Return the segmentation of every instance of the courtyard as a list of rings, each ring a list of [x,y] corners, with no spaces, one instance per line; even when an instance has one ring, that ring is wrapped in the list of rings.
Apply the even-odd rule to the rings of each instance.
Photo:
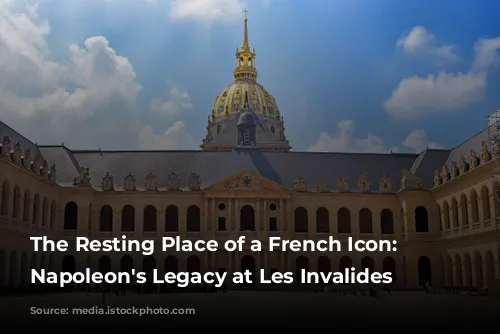
[[[419,291],[405,292],[393,292],[391,296],[385,295],[376,297],[345,295],[334,293],[232,291],[225,293],[133,294],[122,296],[108,295],[104,303],[100,293],[70,293],[47,295],[10,297],[0,299],[0,307],[3,325],[15,321],[17,327],[65,327],[69,325],[86,328],[98,327],[142,327],[153,326],[221,328],[238,327],[250,328],[267,327],[332,328],[340,325],[353,328],[372,327],[382,325],[386,327],[400,327],[403,322],[407,324],[410,320],[413,326],[428,324],[436,327],[445,328],[453,326],[481,328],[496,325],[500,308],[500,301],[486,297],[440,294],[428,294]],[[64,309],[67,314],[40,315],[34,314],[43,312],[60,313]],[[175,315],[167,313],[185,313]]]

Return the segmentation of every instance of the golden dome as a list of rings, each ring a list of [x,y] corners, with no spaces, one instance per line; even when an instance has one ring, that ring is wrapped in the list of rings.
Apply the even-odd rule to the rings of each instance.
[[[244,103],[244,99],[247,94],[249,106],[257,115],[260,115],[279,118],[280,116],[277,104],[273,96],[261,85],[254,81],[248,80],[238,80],[225,88],[221,94],[217,96],[213,109],[213,117],[222,117],[240,113]]]
[[[248,23],[245,10],[244,31],[244,35],[242,47],[236,50],[236,67],[234,71],[235,82],[226,87],[222,93],[217,96],[212,112],[213,117],[217,118],[222,117],[229,116],[240,113],[245,102],[244,99],[248,95],[248,107],[252,109],[255,114],[276,118],[280,118],[278,107],[274,98],[264,87],[257,82],[257,72],[255,66],[255,62],[256,54],[255,49],[251,50],[248,40]]]

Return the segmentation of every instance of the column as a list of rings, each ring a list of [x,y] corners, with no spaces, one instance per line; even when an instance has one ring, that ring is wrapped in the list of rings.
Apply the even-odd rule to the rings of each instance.
[[[279,232],[284,231],[285,221],[285,203],[284,199],[280,199],[279,204],[279,213],[278,224],[277,228]]]
[[[329,220],[330,222],[329,227],[330,231],[329,231],[331,235],[337,235],[338,233],[338,220],[337,211],[335,210],[333,210],[329,212],[330,219]]]
[[[228,231],[232,231],[233,222],[233,218],[232,214],[233,204],[232,206],[233,199],[228,199],[227,204],[226,223],[226,230]]]
[[[233,219],[232,230],[230,231],[239,231],[239,229],[240,229],[238,216],[240,208],[239,209],[240,202],[239,204],[240,200],[239,199],[235,199],[235,205]]]
[[[166,218],[165,220],[166,215],[166,211],[165,208],[161,207],[159,208],[161,209],[157,209],[157,222],[156,235],[157,237],[161,237],[163,234],[165,230],[165,226]]]
[[[257,232],[257,236],[258,235],[261,229],[260,225],[261,225],[262,210],[261,207],[262,207],[260,198],[259,197],[256,201],[256,206],[255,225],[255,231]]]
[[[121,221],[122,213],[121,208],[115,207],[113,207],[113,222],[112,233],[113,237],[119,237],[121,234]]]
[[[134,226],[134,233],[136,238],[143,234],[143,230],[144,223],[143,220],[143,212],[144,208],[141,209],[135,208],[135,212],[134,221],[135,219]]]
[[[209,205],[209,200],[208,198],[204,198],[204,204],[202,214],[203,216],[201,230],[203,236],[206,231],[210,231],[211,230],[211,226],[209,224],[209,211],[208,213]]]

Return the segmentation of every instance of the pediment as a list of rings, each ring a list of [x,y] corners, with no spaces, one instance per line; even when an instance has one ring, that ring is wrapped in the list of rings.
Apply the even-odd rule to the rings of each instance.
[[[204,189],[207,193],[221,193],[250,192],[257,192],[288,193],[287,189],[281,185],[254,172],[242,171],[227,178],[219,182],[209,186]]]

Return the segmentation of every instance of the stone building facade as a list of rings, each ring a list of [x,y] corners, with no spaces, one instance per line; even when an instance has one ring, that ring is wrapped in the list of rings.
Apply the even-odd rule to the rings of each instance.
[[[491,140],[486,129],[452,150],[427,149],[419,154],[370,154],[293,152],[285,136],[284,120],[274,98],[258,83],[255,65],[255,49],[251,50],[248,43],[247,22],[246,18],[243,47],[236,52],[235,81],[217,97],[207,125],[207,135],[199,151],[76,151],[66,147],[37,145],[0,121],[1,150],[0,165],[0,287],[17,287],[29,284],[31,268],[45,268],[54,271],[80,271],[87,267],[101,271],[128,271],[133,268],[146,271],[156,268],[161,271],[234,271],[263,268],[269,271],[337,271],[352,267],[392,272],[399,288],[416,288],[425,280],[437,286],[487,287],[499,275],[498,256],[499,218],[495,173],[500,152],[496,140]],[[164,236],[179,236],[184,239],[214,239],[222,242],[242,235],[266,242],[271,235],[287,239],[320,239],[332,236],[344,242],[348,238],[398,241],[398,251],[389,253],[319,253],[263,252],[165,253],[144,256],[138,253],[76,253],[34,252],[29,236],[46,236],[71,242],[79,235],[102,240],[123,235],[136,239],[160,239]]]

